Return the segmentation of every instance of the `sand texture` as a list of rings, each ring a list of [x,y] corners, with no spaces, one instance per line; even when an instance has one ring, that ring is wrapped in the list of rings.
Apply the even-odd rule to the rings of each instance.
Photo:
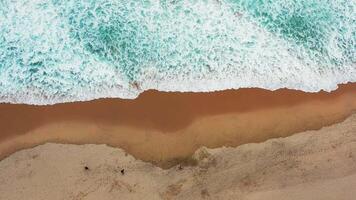
[[[315,131],[307,131],[284,138],[271,139],[262,143],[245,144],[235,148],[228,148],[224,147],[215,149],[201,148],[185,163],[168,169],[163,169],[149,163],[136,159],[121,149],[95,144],[78,145],[49,143],[25,150],[18,151],[0,162],[0,199],[13,200],[39,200],[43,199],[60,200],[83,200],[152,199],[229,199],[256,200],[260,199],[269,200],[281,199],[326,200],[350,200],[355,198],[356,190],[356,115],[352,115],[346,121]]]
[[[308,93],[300,91],[284,89],[273,91],[258,89],[244,89],[205,93],[188,93],[147,91],[134,100],[120,99],[103,99],[87,102],[78,102],[45,106],[0,104],[0,160],[16,151],[46,143],[97,144],[105,144],[122,149],[139,159],[157,164],[163,167],[170,167],[190,156],[198,149],[203,146],[214,148],[225,146],[235,147],[243,144],[261,142],[271,138],[285,137],[300,132],[308,130],[315,130],[342,121],[351,115],[356,109],[356,83],[340,85],[338,89],[330,93],[326,92]]]

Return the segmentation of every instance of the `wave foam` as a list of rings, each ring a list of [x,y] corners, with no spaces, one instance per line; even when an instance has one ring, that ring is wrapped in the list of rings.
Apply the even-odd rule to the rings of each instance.
[[[355,12],[355,1],[338,0],[334,1],[323,0],[287,1],[217,0],[141,1],[102,0],[63,1],[48,0],[16,0],[0,2],[0,102],[36,104],[50,104],[63,102],[88,100],[106,97],[135,98],[142,91],[152,89],[167,91],[211,91],[235,88],[257,87],[268,89],[288,88],[312,92],[323,90],[330,91],[336,88],[337,84],[356,81]]]

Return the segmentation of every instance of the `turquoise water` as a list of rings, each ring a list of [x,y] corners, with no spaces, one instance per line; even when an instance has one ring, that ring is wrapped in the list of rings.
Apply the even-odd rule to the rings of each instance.
[[[141,0],[124,1],[120,0],[0,0],[0,101],[5,102],[37,104],[48,104],[71,101],[86,100],[103,97],[135,98],[142,90],[153,89],[168,91],[208,91],[246,87],[259,87],[269,89],[276,89],[285,87],[307,91],[334,90],[337,84],[356,80],[356,26],[355,1],[335,0],[213,0],[163,0],[159,1]]]
[[[293,43],[307,49],[310,56],[318,61],[321,65],[326,62],[331,62],[332,64],[341,65],[356,62],[355,51],[355,40],[356,36],[355,23],[355,2],[346,0],[337,2],[326,0],[292,1],[272,0],[267,1],[255,0],[231,0],[233,9],[237,12],[246,12],[255,20],[268,30]],[[336,47],[341,50],[339,56],[333,54],[334,49],[330,47],[330,39],[335,40]]]

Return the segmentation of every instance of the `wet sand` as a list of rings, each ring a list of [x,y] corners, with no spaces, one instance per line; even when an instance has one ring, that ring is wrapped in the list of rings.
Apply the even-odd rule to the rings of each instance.
[[[1,159],[18,150],[49,142],[83,144],[91,143],[96,144],[107,144],[111,146],[120,147],[137,158],[155,163],[165,167],[173,165],[192,154],[197,149],[202,146],[213,148],[223,146],[236,146],[247,143],[261,142],[270,138],[283,137],[307,130],[316,129],[344,120],[356,110],[356,83],[342,85],[335,91],[331,92],[307,93],[299,91],[283,89],[272,91],[260,89],[244,89],[205,93],[189,93],[146,91],[135,100],[113,99],[102,99],[86,102],[80,102],[43,106],[0,104],[0,155]]]
[[[187,166],[177,166],[166,169],[162,169],[149,163],[134,158],[121,149],[109,147],[105,145],[88,144],[84,145],[60,144],[49,143],[32,148],[16,152],[0,162],[0,200],[37,200],[41,199],[60,200],[112,200],[125,199],[190,200],[205,200],[210,199],[237,200],[348,200],[355,199],[356,177],[356,113],[340,123],[314,131],[307,131],[284,138],[271,139],[257,144],[244,144],[232,149],[226,147],[211,149],[203,147],[195,152],[191,158],[195,165]]]

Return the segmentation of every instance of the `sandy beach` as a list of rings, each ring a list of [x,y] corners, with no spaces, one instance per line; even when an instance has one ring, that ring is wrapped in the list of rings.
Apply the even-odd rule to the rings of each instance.
[[[336,91],[330,92],[308,93],[299,91],[284,89],[273,91],[258,89],[244,89],[205,93],[190,93],[147,91],[134,100],[112,99],[101,99],[88,102],[80,102],[41,106],[4,104],[0,104],[0,158],[4,158],[12,153],[22,149],[29,148],[48,142],[78,144],[106,144],[110,146],[121,148],[136,158],[157,164],[162,167],[170,167],[186,159],[202,146],[213,148],[224,146],[234,147],[242,144],[260,142],[271,138],[284,137],[307,130],[315,130],[344,120],[356,110],[356,84],[340,85]]]
[[[17,152],[0,162],[0,199],[23,200],[37,200],[41,199],[62,200],[90,200],[147,199],[169,200],[178,199],[199,199],[280,200],[349,200],[354,199],[356,184],[356,114],[342,122],[316,131],[307,131],[284,138],[270,139],[265,142],[256,144],[245,144],[235,148],[224,147],[215,149],[201,148],[190,157],[192,165],[178,165],[168,169],[162,169],[152,164],[136,159],[122,149],[99,145],[44,144],[37,147]]]
[[[356,1],[335,0],[317,1],[303,0],[269,1],[235,0],[62,0],[0,0],[0,200],[206,200],[356,200],[356,17],[355,13]]]

